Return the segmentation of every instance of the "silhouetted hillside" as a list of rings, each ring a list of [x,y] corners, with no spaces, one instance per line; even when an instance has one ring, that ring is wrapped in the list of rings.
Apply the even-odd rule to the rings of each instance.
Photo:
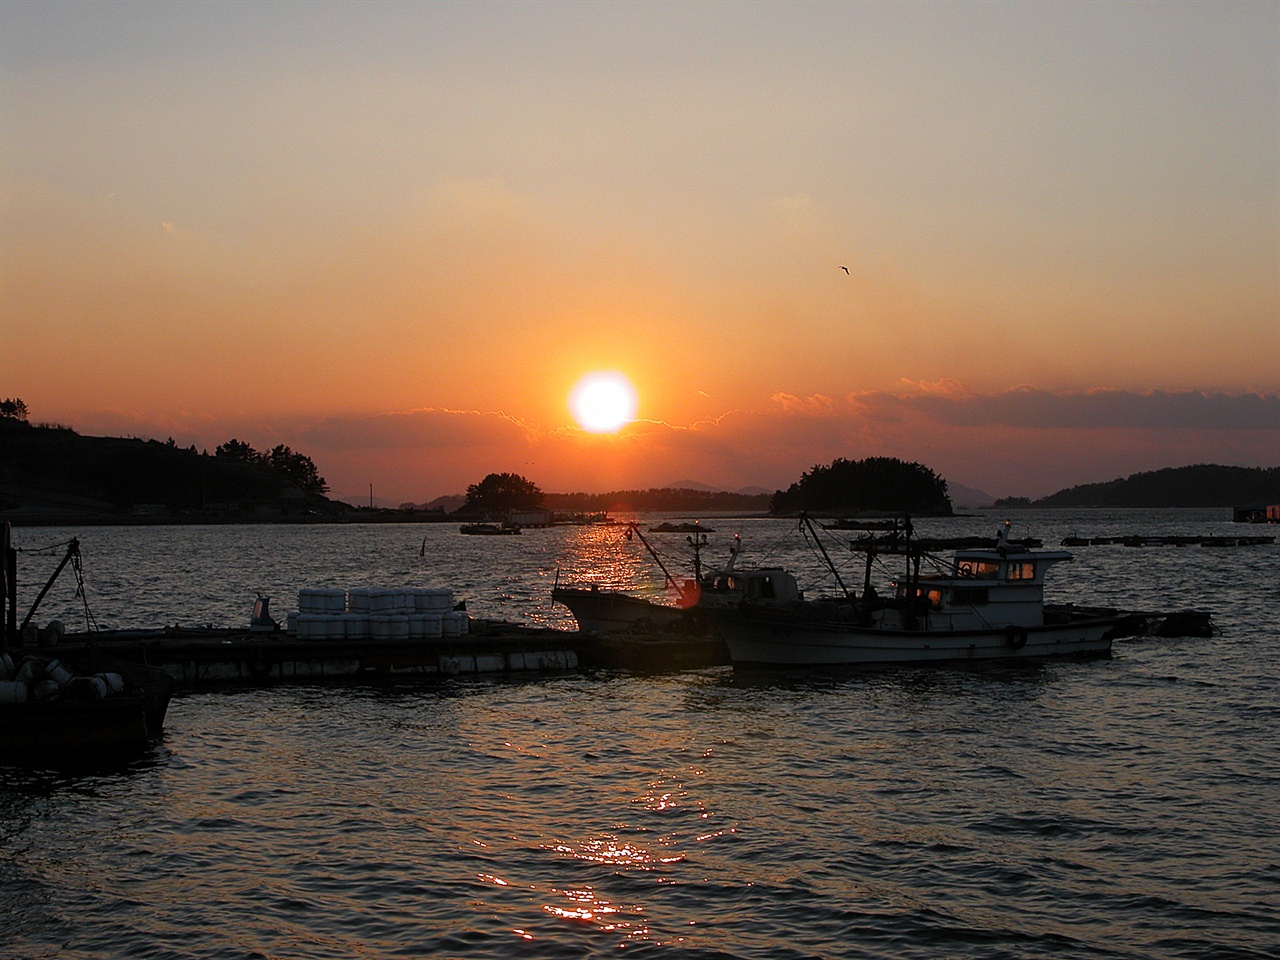
[[[118,515],[203,514],[212,517],[288,516],[329,509],[333,503],[321,495],[308,494],[272,467],[199,453],[193,448],[181,448],[172,442],[82,436],[67,428],[35,426],[14,418],[0,418],[0,517],[22,518],[34,514]]]
[[[1035,506],[1066,507],[1229,507],[1261,501],[1280,503],[1280,468],[1254,468],[1201,464],[1140,473],[1112,481],[1071,487],[1036,501]]]

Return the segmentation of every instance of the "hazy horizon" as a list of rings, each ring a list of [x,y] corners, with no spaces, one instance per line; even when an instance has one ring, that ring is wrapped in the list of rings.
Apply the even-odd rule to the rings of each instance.
[[[922,463],[955,483],[1000,496],[1042,496],[1066,487],[1194,462],[1266,467],[1280,463],[1280,5],[1267,3],[423,4],[9,3],[0,7],[0,315],[6,347],[0,395],[24,399],[34,422],[62,422],[85,434],[168,438],[209,451],[233,436],[262,449],[282,442],[312,458],[333,491],[383,490],[389,502],[429,502],[493,472],[517,472],[547,490],[645,489],[684,475],[711,486],[784,488],[812,465],[881,455]],[[588,432],[570,412],[568,395],[584,373],[619,370],[635,388],[635,418],[616,432]]]

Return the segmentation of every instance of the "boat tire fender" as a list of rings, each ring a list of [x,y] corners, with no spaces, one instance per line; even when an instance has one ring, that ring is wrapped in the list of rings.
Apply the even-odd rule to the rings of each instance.
[[[1009,647],[1013,650],[1020,650],[1026,645],[1028,638],[1028,631],[1021,627],[1012,626],[1008,628],[1006,640]]]

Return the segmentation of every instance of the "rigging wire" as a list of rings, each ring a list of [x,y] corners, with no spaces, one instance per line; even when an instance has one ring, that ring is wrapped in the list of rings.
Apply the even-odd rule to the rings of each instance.
[[[99,626],[89,606],[83,570],[82,557],[80,551],[76,550],[71,562],[77,585],[75,595],[81,599],[86,621],[86,628],[88,632],[98,632]]]

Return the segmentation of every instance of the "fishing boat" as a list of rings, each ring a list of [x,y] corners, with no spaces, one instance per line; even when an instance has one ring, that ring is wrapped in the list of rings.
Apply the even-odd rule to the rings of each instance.
[[[69,540],[65,554],[19,626],[17,618],[17,550],[12,546],[10,523],[0,523],[0,554],[3,558],[3,588],[0,592],[0,764],[33,764],[52,768],[114,760],[138,754],[161,735],[174,681],[170,675],[148,666],[109,658],[95,647],[55,656],[33,649],[40,644],[56,650],[66,631],[57,619],[41,629],[31,621],[57,576],[71,566],[84,593],[78,539]]]
[[[0,654],[0,764],[37,765],[50,768],[120,760],[141,754],[161,735],[175,680],[163,671],[137,664],[107,661],[94,654],[79,664],[31,653],[18,659],[7,652]]]
[[[1120,617],[1111,611],[1078,610],[1068,605],[1047,606],[1044,601],[1045,575],[1052,566],[1073,560],[1070,552],[1035,550],[1011,541],[1007,522],[991,545],[956,550],[949,562],[931,557],[914,543],[909,519],[886,536],[854,541],[849,545],[868,554],[862,596],[848,592],[807,516],[803,518],[843,593],[838,597],[806,600],[792,572],[776,567],[737,572],[731,565],[703,587],[696,609],[724,641],[735,666],[784,667],[1018,659],[1080,654],[1107,655]],[[906,559],[906,573],[892,580],[891,595],[880,598],[871,581],[873,561],[886,554]]]
[[[685,614],[685,608],[618,590],[602,589],[596,584],[578,586],[562,585],[557,582],[551,592],[552,599],[569,608],[581,632],[594,634],[627,631],[645,625],[667,625],[677,623]]]
[[[629,631],[645,627],[670,627],[688,619],[687,612],[697,603],[702,575],[700,554],[707,541],[702,533],[686,538],[693,549],[693,579],[677,579],[667,567],[661,555],[645,537],[636,522],[629,522],[623,535],[626,540],[637,538],[664,574],[664,588],[669,589],[675,602],[647,598],[620,590],[603,588],[597,583],[561,584],[558,571],[551,595],[553,600],[568,607],[582,632],[599,634]]]

